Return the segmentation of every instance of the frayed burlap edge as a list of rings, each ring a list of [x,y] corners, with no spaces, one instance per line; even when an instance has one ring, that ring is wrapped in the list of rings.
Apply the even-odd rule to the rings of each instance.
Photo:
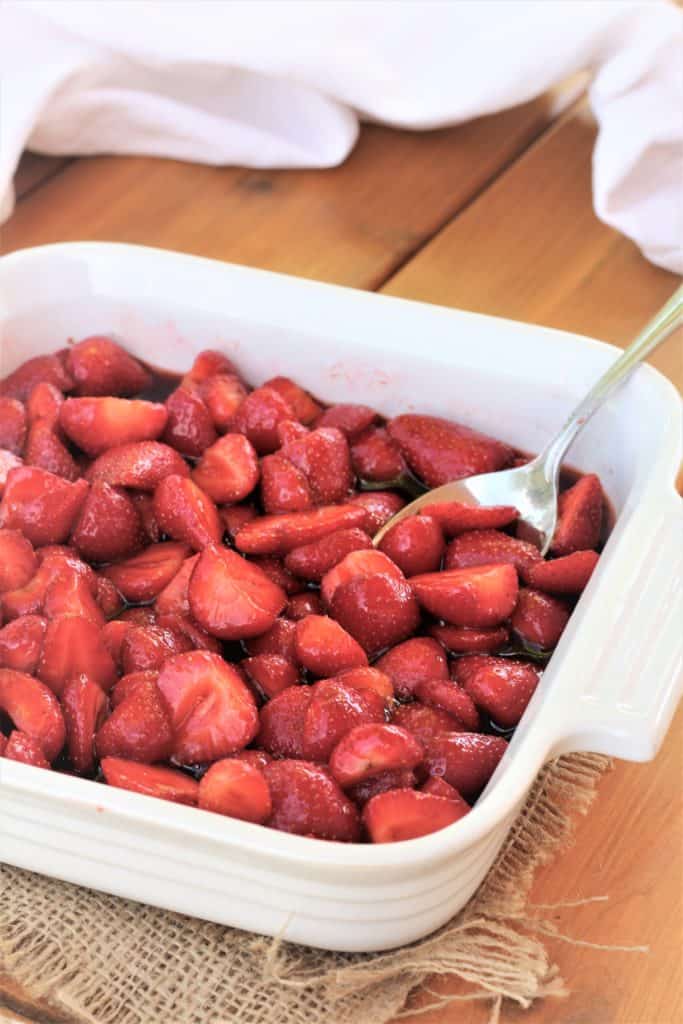
[[[600,755],[574,753],[544,767],[489,874],[469,904],[453,920],[429,938],[388,954],[335,954],[271,940],[101,894],[8,867],[1,868],[0,931],[0,967],[30,993],[81,1024],[384,1024],[404,1011],[409,994],[432,976],[455,975],[472,988],[466,994],[435,999],[431,1006],[464,999],[491,999],[493,1021],[498,1019],[504,997],[525,1008],[538,998],[566,993],[556,965],[551,964],[542,940],[555,931],[536,909],[527,907],[528,895],[536,869],[570,842],[574,813],[588,811],[598,781],[610,762]]]

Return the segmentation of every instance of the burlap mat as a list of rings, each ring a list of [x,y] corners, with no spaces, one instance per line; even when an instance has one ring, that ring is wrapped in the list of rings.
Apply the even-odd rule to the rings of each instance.
[[[535,916],[526,903],[536,867],[569,843],[574,812],[586,812],[594,796],[596,783],[609,764],[606,758],[587,754],[566,756],[545,767],[494,866],[469,904],[446,926],[426,940],[387,954],[337,954],[311,950],[133,903],[7,867],[0,871],[0,967],[37,999],[43,999],[81,1024],[383,1024],[404,1010],[409,993],[433,975],[455,975],[469,984],[468,994],[457,998],[490,999],[496,1020],[504,997],[526,1008],[537,997],[564,994],[563,984],[542,943],[552,927]]]

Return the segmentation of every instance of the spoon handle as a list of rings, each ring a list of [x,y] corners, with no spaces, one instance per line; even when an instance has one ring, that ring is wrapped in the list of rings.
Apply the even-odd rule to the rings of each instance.
[[[622,354],[596,383],[571,414],[557,434],[538,457],[537,463],[544,467],[547,479],[553,479],[558,472],[563,457],[575,438],[591,417],[644,359],[677,328],[683,325],[683,285],[677,290]]]

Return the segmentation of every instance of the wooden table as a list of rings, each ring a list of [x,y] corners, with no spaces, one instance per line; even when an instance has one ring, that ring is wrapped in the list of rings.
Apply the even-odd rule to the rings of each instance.
[[[2,251],[54,241],[94,239],[144,243],[324,280],[559,327],[623,345],[674,290],[677,278],[647,263],[632,244],[596,220],[590,202],[590,158],[596,130],[582,101],[570,103],[565,93],[451,130],[412,134],[367,126],[350,160],[336,170],[271,172],[213,168],[141,158],[48,159],[26,157],[19,174],[17,211],[2,230]],[[538,876],[532,900],[545,904],[607,894],[610,901],[551,913],[563,933],[603,945],[650,945],[650,954],[601,951],[556,941],[549,944],[572,992],[566,1000],[541,1003],[526,1013],[506,1006],[503,1020],[540,1024],[668,1024],[683,1019],[680,954],[683,944],[683,818],[681,808],[683,717],[680,713],[656,762],[645,766],[619,764],[603,782],[592,814],[578,825],[575,846]],[[63,1020],[10,984],[0,982],[0,1020],[56,1024]],[[410,1024],[484,1024],[488,1011],[482,1005],[461,1005],[410,1018]],[[652,362],[683,386],[680,339],[659,350]],[[442,991],[461,990],[447,978],[435,986]]]

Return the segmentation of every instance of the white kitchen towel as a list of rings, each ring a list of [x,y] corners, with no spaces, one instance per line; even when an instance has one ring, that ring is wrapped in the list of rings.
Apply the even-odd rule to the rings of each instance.
[[[592,168],[597,216],[635,240],[650,261],[683,273],[683,12],[666,0],[534,0],[458,0],[250,0],[4,0],[0,7],[0,213],[8,217],[12,207],[11,180],[23,148],[50,154],[143,154],[250,167],[327,167],[343,161],[355,144],[360,119],[413,129],[445,126],[525,102],[579,71],[590,72],[589,97],[600,128]]]

